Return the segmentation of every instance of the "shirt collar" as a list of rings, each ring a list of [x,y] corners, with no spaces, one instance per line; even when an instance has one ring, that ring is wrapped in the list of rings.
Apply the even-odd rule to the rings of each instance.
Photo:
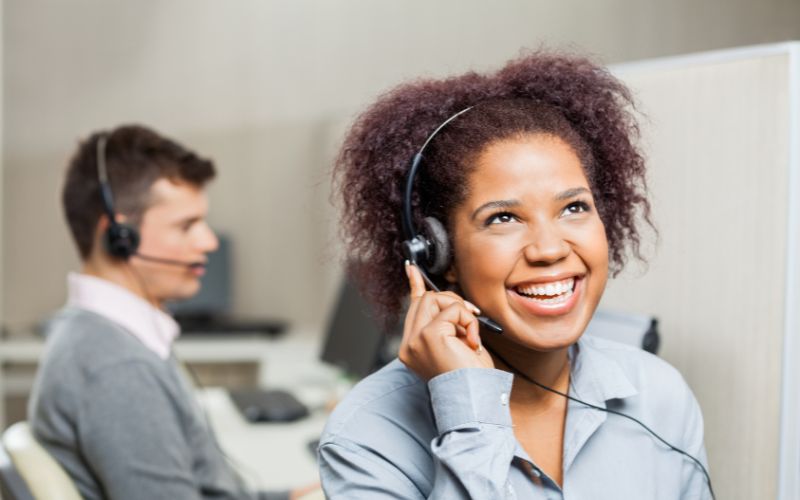
[[[571,391],[574,396],[588,402],[603,406],[608,401],[614,399],[622,399],[636,395],[638,391],[617,361],[608,356],[595,346],[593,339],[584,335],[574,345],[570,347],[569,354],[571,366]]]
[[[104,279],[80,273],[68,273],[68,298],[67,305],[90,311],[103,316],[123,327],[162,359],[168,359],[172,344],[181,332],[176,321],[170,316],[125,288]]]

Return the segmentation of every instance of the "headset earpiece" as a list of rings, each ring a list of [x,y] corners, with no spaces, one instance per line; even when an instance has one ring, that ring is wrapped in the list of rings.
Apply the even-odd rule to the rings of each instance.
[[[412,196],[415,176],[422,162],[425,149],[438,132],[450,122],[472,108],[468,107],[456,113],[443,122],[432,132],[412,159],[406,182],[401,217],[404,233],[406,237],[402,244],[402,252],[407,260],[419,266],[423,278],[428,286],[436,292],[441,291],[427,273],[434,275],[443,275],[448,269],[450,265],[450,246],[447,232],[443,224],[433,217],[427,217],[423,219],[422,231],[418,233],[415,229],[413,222],[412,209]],[[477,316],[477,320],[487,329],[501,335],[503,331],[501,326],[486,316]]]
[[[116,221],[116,213],[114,209],[113,195],[109,181],[106,163],[106,148],[108,140],[108,133],[103,133],[97,138],[96,151],[96,158],[99,187],[104,211],[110,223],[103,236],[103,241],[106,251],[112,256],[126,260],[137,253],[140,240],[139,234],[136,228]]]
[[[137,252],[140,240],[139,234],[136,228],[126,224],[112,222],[106,230],[104,237],[104,244],[107,251],[112,256],[127,260]]]
[[[426,269],[430,274],[438,276],[442,274],[448,269],[450,261],[450,247],[447,232],[443,224],[437,219],[433,217],[427,217],[423,219],[422,232],[427,242],[427,259],[424,261]]]

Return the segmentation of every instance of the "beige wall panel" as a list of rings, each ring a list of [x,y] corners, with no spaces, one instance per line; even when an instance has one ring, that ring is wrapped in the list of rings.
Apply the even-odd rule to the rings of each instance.
[[[6,271],[5,322],[21,331],[64,302],[64,274],[77,265],[56,202],[64,164],[77,138],[96,128],[127,121],[145,122],[218,159],[222,175],[212,190],[212,222],[233,236],[237,248],[236,311],[244,315],[281,314],[297,323],[317,321],[327,313],[333,276],[338,272],[326,258],[332,233],[322,220],[329,218],[323,163],[335,148],[336,128],[386,88],[407,78],[497,67],[522,49],[543,43],[592,51],[609,62],[800,37],[800,3],[787,0],[722,0],[626,1],[606,0],[598,2],[510,0],[501,4],[472,0],[352,0],[238,1],[192,0],[117,2],[98,0],[6,0],[4,6],[4,155],[7,180],[2,201],[6,250],[1,260]]]
[[[659,317],[663,342],[661,355],[681,371],[701,403],[706,423],[706,443],[718,498],[747,500],[776,497],[785,283],[788,151],[788,54],[717,62],[633,65],[620,69],[620,75],[635,89],[643,112],[648,116],[643,131],[648,157],[654,216],[660,236],[648,268],[626,272],[611,283],[602,305],[609,308],[653,314]]]

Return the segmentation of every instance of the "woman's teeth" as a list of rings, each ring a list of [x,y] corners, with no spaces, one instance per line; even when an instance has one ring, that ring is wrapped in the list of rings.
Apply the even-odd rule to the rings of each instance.
[[[538,302],[547,304],[563,302],[573,294],[575,281],[573,277],[561,281],[544,284],[540,284],[528,285],[517,287],[516,291],[520,294],[530,298]]]

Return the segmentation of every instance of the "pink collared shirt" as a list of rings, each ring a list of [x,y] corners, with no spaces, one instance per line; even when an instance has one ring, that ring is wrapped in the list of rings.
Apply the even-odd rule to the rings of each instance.
[[[172,344],[181,332],[179,326],[172,317],[125,288],[103,279],[88,275],[74,272],[68,274],[68,298],[67,305],[90,311],[103,316],[122,326],[162,359],[168,359]]]

